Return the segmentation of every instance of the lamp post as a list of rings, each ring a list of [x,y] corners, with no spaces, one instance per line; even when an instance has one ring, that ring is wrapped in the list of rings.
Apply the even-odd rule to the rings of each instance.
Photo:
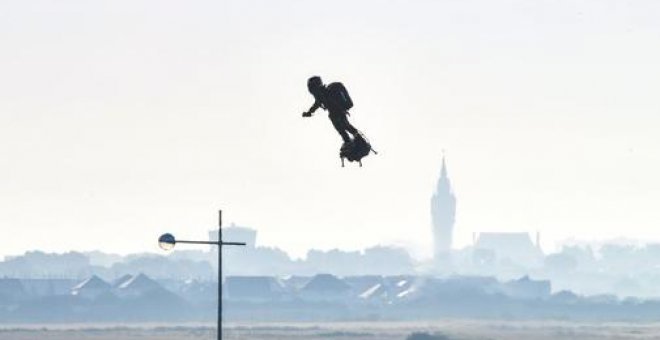
[[[217,340],[222,340],[222,247],[226,245],[244,246],[247,244],[243,242],[224,242],[222,238],[222,209],[219,212],[219,218],[218,241],[196,241],[178,240],[171,234],[167,233],[160,236],[158,240],[159,246],[162,249],[168,251],[174,248],[177,243],[188,244],[218,245],[218,301],[217,324]]]

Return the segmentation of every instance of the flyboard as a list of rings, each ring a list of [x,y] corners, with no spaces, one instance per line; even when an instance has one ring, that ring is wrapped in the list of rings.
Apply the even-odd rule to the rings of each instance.
[[[340,149],[340,156],[342,167],[346,166],[344,160],[346,159],[351,162],[358,162],[361,168],[362,166],[362,159],[371,153],[378,154],[372,147],[370,143],[366,137],[360,132],[349,141],[343,144]]]

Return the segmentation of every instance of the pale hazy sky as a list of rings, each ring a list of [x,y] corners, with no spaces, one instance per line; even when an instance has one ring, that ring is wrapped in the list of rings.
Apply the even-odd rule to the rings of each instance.
[[[469,244],[473,231],[541,231],[546,250],[565,238],[598,239],[621,237],[660,241],[660,2],[656,1],[521,1],[428,1],[314,1],[306,0],[164,1],[12,0],[0,2],[0,208],[0,256],[38,249],[53,251],[100,249],[111,252],[157,251],[156,237],[167,230],[182,238],[203,238],[216,223],[216,210],[223,207],[226,221],[258,228],[260,244],[280,247],[298,257],[311,247],[357,249],[379,244],[401,244],[421,256],[430,254],[430,199],[440,169],[442,150],[446,150],[449,172],[458,200],[455,248]],[[363,169],[351,164],[342,169],[337,156],[340,140],[324,113],[307,120],[299,116],[313,102],[304,85],[308,76],[316,74],[345,83],[356,103],[351,120],[369,136],[380,155],[367,157]]]

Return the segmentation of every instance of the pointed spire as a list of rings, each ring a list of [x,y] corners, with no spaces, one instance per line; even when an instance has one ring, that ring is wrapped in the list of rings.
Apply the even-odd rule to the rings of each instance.
[[[445,153],[443,149],[442,163],[441,174],[442,179],[443,178],[447,178],[447,171],[445,157]]]
[[[446,261],[452,244],[456,205],[456,199],[454,195],[448,173],[445,154],[445,150],[443,148],[442,157],[442,162],[441,173],[437,183],[435,192],[431,199],[431,211],[433,227],[434,243],[434,256],[437,261]]]
[[[446,163],[445,151],[443,150],[442,163],[441,172],[440,176],[438,180],[436,189],[436,193],[452,193],[452,190],[449,178],[448,177],[448,173]]]

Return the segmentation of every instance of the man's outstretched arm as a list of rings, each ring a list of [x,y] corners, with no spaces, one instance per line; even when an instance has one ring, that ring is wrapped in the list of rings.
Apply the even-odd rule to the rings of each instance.
[[[312,113],[316,111],[321,105],[320,101],[315,101],[314,103],[307,112],[305,112],[301,115],[304,117],[311,117]]]

